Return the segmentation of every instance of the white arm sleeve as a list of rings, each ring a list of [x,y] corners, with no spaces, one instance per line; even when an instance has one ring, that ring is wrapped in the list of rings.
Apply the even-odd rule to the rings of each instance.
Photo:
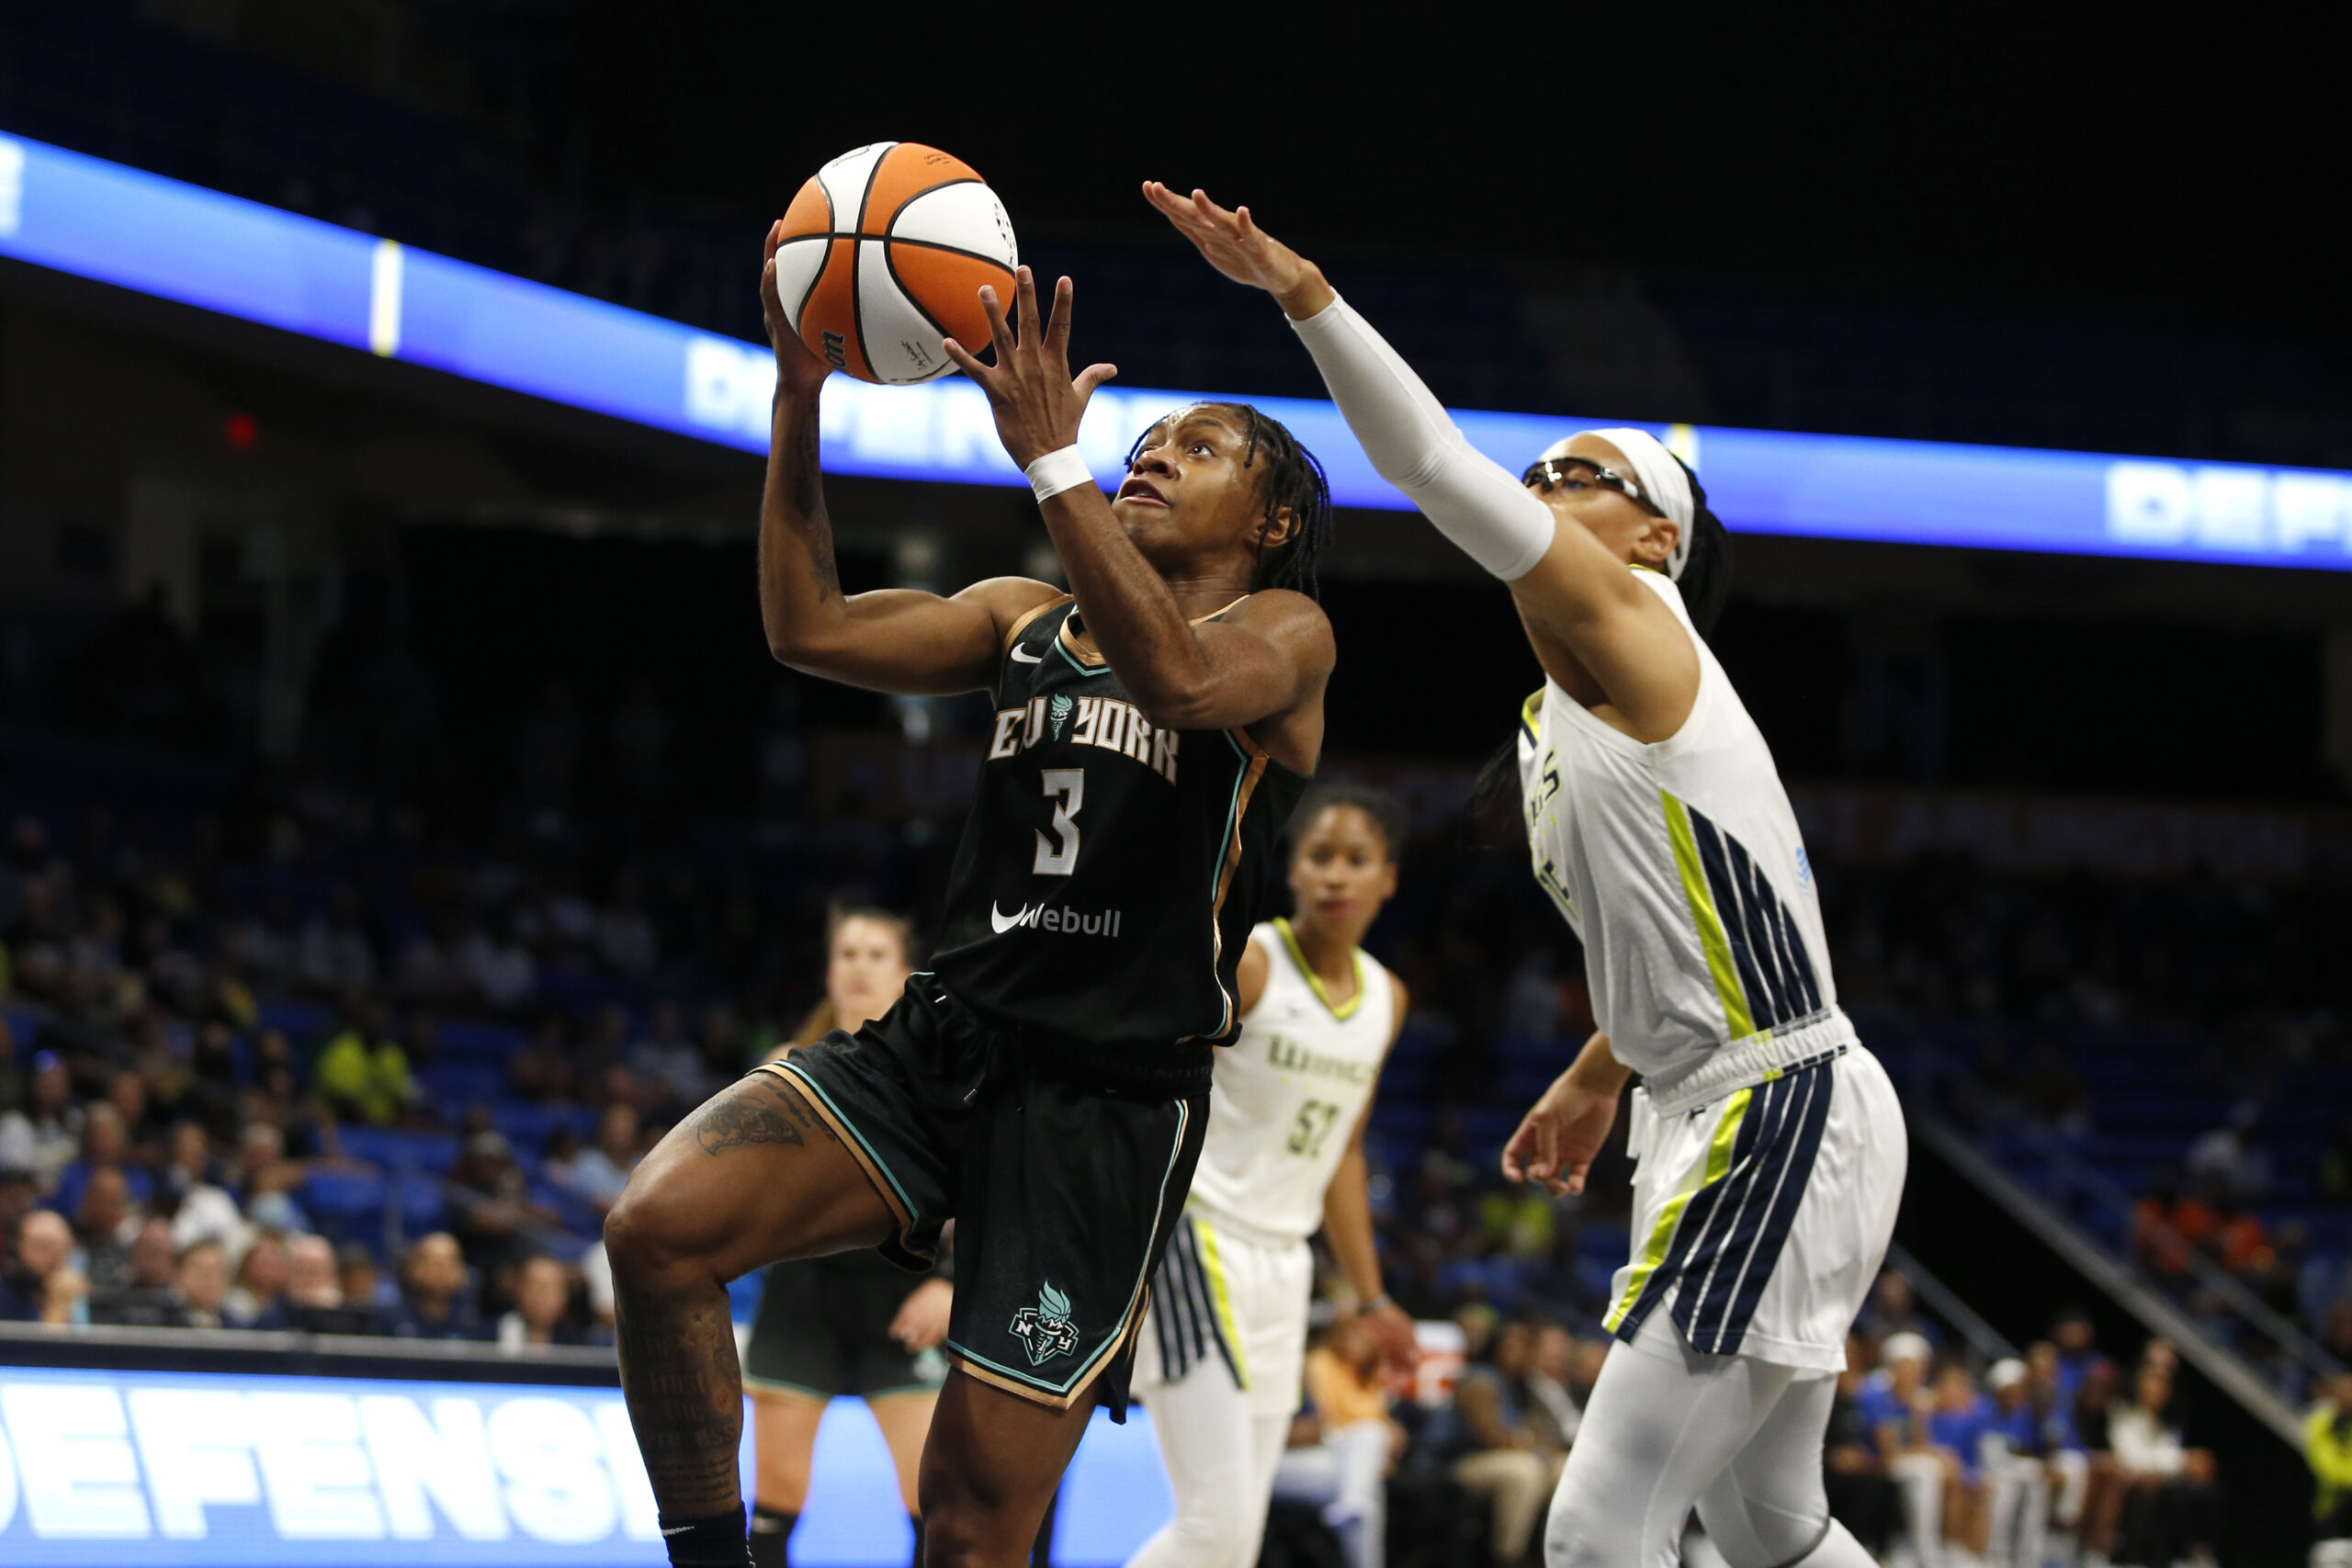
[[[1334,400],[1379,473],[1412,499],[1436,526],[1487,571],[1508,582],[1522,576],[1541,559],[1552,543],[1555,521],[1550,508],[1499,465],[1473,447],[1418,376],[1344,299],[1336,299],[1312,318],[1290,323],[1312,355]]]

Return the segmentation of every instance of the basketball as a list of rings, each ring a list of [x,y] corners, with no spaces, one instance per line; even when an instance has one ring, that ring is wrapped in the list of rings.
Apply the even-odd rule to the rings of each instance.
[[[1009,296],[1017,263],[1016,241],[1004,206],[975,170],[948,153],[914,142],[880,142],[856,149],[829,162],[806,182],[788,207],[775,258],[779,296],[797,333],[809,349],[838,368],[864,380],[891,385],[929,381],[954,367],[939,346],[944,336],[978,349],[990,335],[977,291],[989,284]]]

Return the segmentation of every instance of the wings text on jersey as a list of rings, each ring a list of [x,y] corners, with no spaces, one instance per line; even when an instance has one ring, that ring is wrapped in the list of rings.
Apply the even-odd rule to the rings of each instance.
[[[1268,1063],[1278,1070],[1307,1076],[1331,1078],[1360,1086],[1370,1084],[1376,1079],[1379,1069],[1377,1062],[1354,1060],[1314,1051],[1282,1034],[1273,1034],[1269,1039]]]
[[[1181,732],[1153,725],[1131,704],[1116,698],[1076,697],[1074,702],[1066,694],[1035,697],[1024,706],[999,710],[988,755],[990,761],[1007,759],[1046,740],[1067,740],[1069,744],[1091,746],[1124,755],[1153,770],[1172,785],[1176,781]],[[1060,713],[1053,710],[1057,701],[1063,705]]]

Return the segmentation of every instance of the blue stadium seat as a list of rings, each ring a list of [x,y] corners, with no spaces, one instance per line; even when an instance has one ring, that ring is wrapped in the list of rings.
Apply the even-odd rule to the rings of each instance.
[[[506,1061],[526,1043],[524,1032],[503,1024],[458,1020],[438,1022],[435,1032],[437,1060],[487,1063],[503,1070]]]
[[[560,1128],[569,1128],[585,1137],[593,1134],[596,1113],[590,1108],[568,1106],[548,1106],[512,1100],[493,1104],[492,1111],[497,1129],[507,1137],[520,1157],[527,1156],[535,1162],[545,1143]]]
[[[353,1159],[366,1160],[390,1172],[405,1168],[437,1173],[447,1170],[458,1156],[458,1139],[454,1134],[401,1129],[345,1126],[338,1134],[344,1153]]]
[[[442,1061],[425,1067],[417,1076],[444,1105],[465,1105],[499,1099],[504,1085],[503,1066],[486,1066],[476,1063]]]
[[[260,1027],[280,1031],[298,1047],[314,1043],[325,1036],[333,1021],[333,1015],[327,1008],[317,1004],[283,999],[266,999],[258,1002],[257,1012]]]
[[[383,1174],[315,1171],[307,1179],[300,1195],[300,1203],[322,1234],[339,1241],[370,1234],[370,1227],[380,1227],[389,1184]]]

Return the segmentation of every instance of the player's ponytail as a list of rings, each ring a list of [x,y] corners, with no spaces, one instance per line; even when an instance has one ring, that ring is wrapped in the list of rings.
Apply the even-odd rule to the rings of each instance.
[[[1733,567],[1733,553],[1727,528],[1707,505],[1704,488],[1685,463],[1694,508],[1690,545],[1681,570],[1676,581],[1694,627],[1702,637],[1709,637],[1729,596]]]
[[[1471,844],[1487,848],[1523,848],[1526,841],[1522,781],[1519,752],[1519,737],[1516,732],[1491,753],[1476,776],[1464,824]]]

